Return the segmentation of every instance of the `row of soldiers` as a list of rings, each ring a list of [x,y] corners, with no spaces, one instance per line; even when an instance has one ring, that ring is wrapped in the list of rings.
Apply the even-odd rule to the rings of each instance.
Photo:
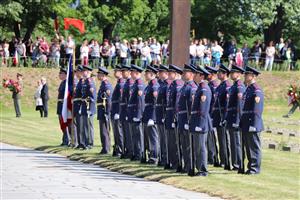
[[[236,170],[240,173],[244,173],[244,159],[247,155],[248,162],[246,174],[260,174],[261,154],[260,133],[263,129],[262,115],[264,98],[262,91],[255,81],[260,72],[251,67],[241,68],[235,65],[230,69],[221,64],[218,69],[211,67],[202,67],[185,64],[183,68],[172,65],[147,66],[144,74],[147,86],[144,82],[142,75],[143,69],[135,65],[116,66],[114,70],[114,76],[117,80],[114,90],[108,79],[109,71],[105,68],[99,66],[97,76],[101,83],[97,94],[94,80],[90,77],[92,70],[89,66],[79,66],[76,71],[77,83],[73,101],[74,107],[74,123],[77,131],[75,138],[76,148],[88,149],[92,147],[94,134],[93,117],[96,113],[99,121],[101,143],[102,147],[101,154],[106,154],[110,152],[110,125],[111,123],[114,137],[113,156],[163,166],[167,169],[174,169],[179,172],[191,175],[208,176],[208,164],[228,170]],[[240,79],[245,74],[244,82]],[[229,81],[231,77],[233,84]]]

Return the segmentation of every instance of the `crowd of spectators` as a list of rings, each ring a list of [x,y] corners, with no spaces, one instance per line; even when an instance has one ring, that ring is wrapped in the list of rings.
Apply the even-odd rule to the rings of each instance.
[[[74,39],[70,36],[66,38],[58,35],[49,41],[44,37],[38,37],[34,40],[30,39],[24,43],[21,38],[14,38],[10,41],[4,40],[0,42],[0,66],[34,66],[32,67],[42,66],[57,67],[65,65],[69,56],[75,52],[77,63],[84,65],[90,65],[95,68],[101,65],[106,67],[110,66],[114,67],[117,63],[126,64],[136,64],[144,68],[149,64],[156,64],[167,63],[169,52],[168,48],[169,44],[169,40],[163,41],[158,41],[154,38],[149,38],[147,41],[140,37],[134,38],[129,41],[125,39],[121,40],[117,37],[113,40],[104,39],[103,42],[95,39],[79,41],[75,43]],[[189,47],[190,59],[190,63],[194,64],[216,66],[223,62],[228,62],[229,67],[233,63],[239,66],[246,66],[250,62],[258,68],[270,71],[274,69],[273,64],[278,62],[281,70],[291,70],[295,69],[296,61],[296,47],[290,39],[284,40],[282,37],[279,42],[275,44],[272,40],[267,44],[258,40],[251,46],[246,43],[238,45],[236,40],[226,41],[211,40],[203,38],[201,39],[192,39]]]

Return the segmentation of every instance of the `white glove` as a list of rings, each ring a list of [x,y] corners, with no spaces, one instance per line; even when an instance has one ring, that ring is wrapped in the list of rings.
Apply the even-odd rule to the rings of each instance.
[[[239,126],[239,124],[233,123],[232,126],[234,128],[238,128]]]
[[[162,119],[162,123],[166,122],[165,121],[165,119]]]
[[[148,119],[150,120],[148,121],[147,126],[154,126],[154,121],[152,119]]]
[[[187,124],[185,124],[184,127],[185,130],[189,130],[189,125]]]
[[[125,120],[128,121],[128,117],[125,117]]]
[[[140,120],[139,119],[134,117],[133,120],[135,122],[139,122]]]
[[[197,132],[201,132],[202,130],[203,129],[199,127],[195,127],[195,131]]]
[[[175,128],[175,123],[172,123],[171,126],[173,128]]]
[[[252,126],[249,127],[249,132],[256,132],[256,128]]]
[[[119,118],[119,114],[115,114],[114,116],[114,120],[118,120]]]

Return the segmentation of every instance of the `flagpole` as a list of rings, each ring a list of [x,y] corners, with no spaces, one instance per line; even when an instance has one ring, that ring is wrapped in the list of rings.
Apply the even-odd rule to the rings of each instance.
[[[72,112],[71,116],[72,114],[71,130],[72,134],[71,132],[71,139],[72,143],[74,146],[74,147],[76,146],[75,141],[76,141],[75,138],[75,130],[74,115],[74,105],[72,100]],[[73,97],[74,95],[74,81],[75,83],[74,76],[74,71],[76,62],[75,61],[76,58],[75,53],[76,45],[74,41],[74,46],[72,58],[73,58],[72,60],[73,64],[72,62],[73,66],[72,75],[73,84],[72,85]]]

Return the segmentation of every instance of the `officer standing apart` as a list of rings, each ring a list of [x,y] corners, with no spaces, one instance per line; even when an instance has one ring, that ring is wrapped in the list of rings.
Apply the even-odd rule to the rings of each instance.
[[[23,75],[19,73],[17,73],[17,80],[18,86],[17,90],[14,90],[12,94],[16,116],[17,118],[20,117],[21,117],[21,107],[20,103],[21,95],[23,88],[23,80],[22,82]]]
[[[190,123],[190,132],[192,133],[193,141],[194,152],[191,152],[191,168],[188,175],[194,175],[193,170],[194,172],[194,162],[198,171],[196,175],[201,176],[208,176],[207,161],[207,145],[206,147],[208,131],[209,133],[212,129],[212,123],[209,112],[210,108],[211,96],[211,91],[208,85],[205,81],[205,77],[210,73],[203,68],[197,68],[198,72],[196,80],[199,82],[199,85],[196,92],[192,106],[191,116]]]
[[[58,89],[58,93],[57,108],[57,114],[59,119],[60,125],[60,127],[63,133],[61,146],[68,146],[70,143],[70,139],[71,127],[65,127],[65,125],[63,121],[62,114],[63,102],[65,90],[66,79],[67,73],[66,69],[62,68],[61,67],[59,74],[59,78],[61,81],[60,85]]]
[[[220,166],[219,161],[218,155],[217,138],[214,129],[211,129],[213,130],[209,132],[207,137],[208,155],[208,164],[214,165],[216,167]],[[216,68],[207,66],[204,68],[210,73],[207,77],[208,82],[208,86],[210,87],[212,94],[212,98],[210,106],[210,115],[212,119],[213,108],[215,101],[215,91],[219,84],[218,85],[217,74],[218,70]]]
[[[100,135],[102,150],[101,148],[100,154],[108,154],[110,150],[110,120],[111,102],[112,86],[110,82],[108,80],[107,76],[110,72],[104,67],[99,67],[98,70],[97,77],[101,82],[97,97],[97,120],[99,120]]]
[[[122,92],[125,81],[122,77],[122,68],[120,65],[116,65],[115,69],[114,70],[114,76],[117,80],[116,86],[114,88],[112,95],[112,100],[111,115],[112,127],[114,135],[114,143],[113,156],[120,156],[122,155],[124,151],[124,147],[123,132],[120,120],[119,109],[120,111],[121,92]]]
[[[240,79],[242,74],[244,73],[244,69],[241,68],[233,64],[230,73],[230,77],[233,81],[233,85],[231,87],[229,91],[229,96],[228,107],[226,115],[226,126],[228,130],[230,137],[231,160],[232,166],[232,170],[238,170],[240,167],[242,156],[241,141],[239,125],[241,116],[242,114],[243,102],[242,97],[243,99],[243,94],[245,90],[245,87],[243,83]]]
[[[86,138],[86,142],[84,147],[89,148],[89,149],[93,147],[94,141],[94,133],[93,116],[95,115],[96,111],[96,86],[94,81],[91,77],[92,68],[89,66],[83,66],[83,79],[81,87],[81,97],[82,101],[80,109],[81,119],[82,126],[80,135],[84,138]]]
[[[130,71],[131,67],[127,65],[122,65],[122,76],[125,81],[125,83],[122,91],[121,92],[121,97],[120,108],[119,112],[121,125],[124,138],[123,137],[124,143],[124,150],[122,156],[121,154],[121,158],[130,158],[133,156],[133,152],[132,133],[130,132],[130,128],[128,118],[127,108],[129,100],[131,87],[134,83],[133,79],[131,77],[131,73]]]
[[[191,108],[194,96],[197,89],[197,85],[194,81],[194,76],[196,72],[195,68],[189,65],[185,64],[184,66],[183,73],[183,78],[185,82],[182,88],[181,87],[180,95],[178,103],[178,113],[177,111],[178,119],[178,130],[179,138],[181,146],[179,148],[183,149],[182,150],[182,155],[184,163],[184,165],[182,173],[186,173],[189,171],[191,162],[190,159],[190,152],[191,148],[190,144],[189,123]]]
[[[230,81],[229,83],[228,76],[230,71],[227,67],[222,64],[221,64],[218,71],[218,78],[221,82],[220,85],[216,88],[215,93],[215,101],[213,109],[213,126],[216,127],[217,131],[219,146],[219,153],[220,157],[221,165],[224,166],[224,169],[230,170],[229,151],[230,146],[229,137],[226,130],[225,116],[227,109],[229,93],[229,89],[231,86]]]
[[[144,159],[147,159],[145,156],[146,156],[145,147],[148,146],[148,160],[147,162],[150,164],[156,164],[158,163],[159,141],[157,128],[156,121],[156,112],[155,108],[157,100],[158,92],[159,85],[157,80],[156,77],[158,70],[153,67],[149,65],[148,65],[145,72],[145,78],[148,83],[144,91],[145,104],[145,108],[143,113],[142,122],[143,120],[144,136]]]
[[[245,145],[248,162],[246,174],[250,175],[255,174],[260,174],[261,158],[261,145],[260,134],[264,129],[262,117],[263,108],[264,104],[264,95],[262,90],[256,82],[256,78],[260,73],[259,71],[251,67],[246,66],[245,71],[245,81],[247,85],[247,88],[243,96],[244,103],[242,115],[240,123],[241,130],[242,132],[243,142]]]
[[[167,133],[168,159],[165,168],[177,169],[179,167],[178,152],[178,151],[176,143],[177,126],[176,128],[177,118],[176,110],[178,105],[177,103],[179,99],[180,91],[184,83],[182,79],[181,81],[181,76],[183,72],[181,68],[171,64],[170,66],[169,64],[169,72],[168,77],[170,81],[172,81],[171,85],[170,86],[167,91],[167,100],[165,124]]]
[[[160,145],[159,152],[159,160],[158,165],[160,166],[164,166],[166,165],[167,153],[166,134],[164,122],[165,118],[166,108],[166,98],[167,90],[171,83],[171,82],[168,78],[168,66],[162,65],[160,65],[158,69],[158,74],[159,78],[158,83],[159,83],[158,94],[156,105],[156,120],[159,136],[159,147]]]
[[[144,108],[144,90],[145,86],[141,76],[143,69],[135,65],[131,65],[131,77],[133,78],[134,82],[133,86],[131,88],[130,92],[130,96],[128,104],[128,120],[130,124],[130,132],[132,133],[133,151],[133,155],[131,159],[132,160],[141,160],[143,159],[144,149],[144,141],[142,123],[142,116]]]

